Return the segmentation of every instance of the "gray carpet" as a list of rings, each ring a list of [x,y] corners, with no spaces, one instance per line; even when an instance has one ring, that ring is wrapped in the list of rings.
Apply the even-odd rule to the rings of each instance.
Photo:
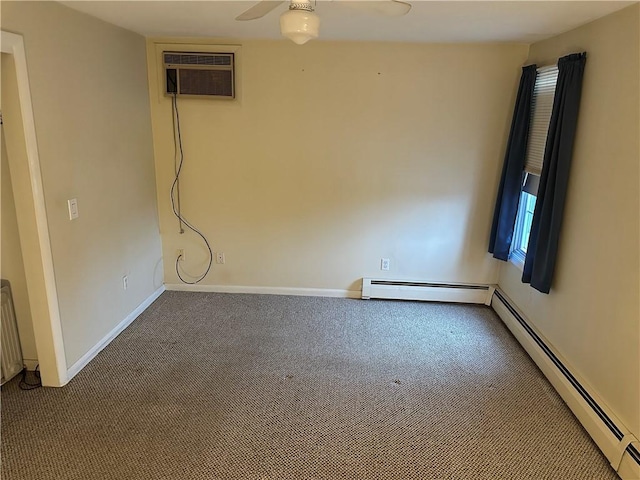
[[[392,302],[323,298],[166,292],[64,388],[20,392],[15,381],[2,388],[2,466],[4,479],[254,479],[258,480],[295,479],[617,479],[616,474],[546,380],[489,307],[409,302]]]

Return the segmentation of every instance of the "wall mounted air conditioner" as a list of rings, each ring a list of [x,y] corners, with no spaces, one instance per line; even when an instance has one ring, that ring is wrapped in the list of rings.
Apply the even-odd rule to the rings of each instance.
[[[234,53],[228,53],[167,52],[163,52],[163,59],[165,74],[165,95],[169,95],[231,99],[235,98]]]

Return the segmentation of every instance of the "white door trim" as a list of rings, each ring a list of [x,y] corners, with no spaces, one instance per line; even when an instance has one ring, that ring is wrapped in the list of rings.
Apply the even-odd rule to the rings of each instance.
[[[20,107],[22,118],[31,187],[35,212],[35,217],[42,268],[45,293],[49,317],[34,319],[34,330],[42,382],[46,386],[63,386],[67,381],[67,369],[55,277],[43,188],[35,127],[23,37],[17,34],[1,31],[0,45],[2,53],[13,54],[16,71]]]

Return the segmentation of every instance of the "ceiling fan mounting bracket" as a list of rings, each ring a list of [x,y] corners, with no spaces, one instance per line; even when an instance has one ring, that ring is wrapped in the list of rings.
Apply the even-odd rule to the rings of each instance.
[[[289,6],[289,10],[302,10],[312,12],[315,10],[309,1],[306,2],[291,2]]]

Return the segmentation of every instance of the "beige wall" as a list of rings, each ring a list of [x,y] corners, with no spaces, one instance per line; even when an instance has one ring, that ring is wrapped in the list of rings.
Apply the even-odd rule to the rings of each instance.
[[[22,350],[23,359],[33,366],[37,361],[37,353],[32,323],[30,306],[17,221],[15,204],[3,129],[0,148],[1,152],[0,177],[1,181],[1,200],[0,227],[1,237],[0,241],[1,249],[0,256],[1,274],[2,278],[10,281],[13,300]],[[10,64],[12,60],[8,55],[2,54],[2,96],[12,95],[15,100],[17,89],[14,70]],[[10,81],[14,85],[8,85]]]
[[[549,295],[540,294],[520,281],[521,271],[510,263],[504,264],[500,273],[499,284],[580,377],[585,380],[634,434],[640,439],[640,354],[639,213],[639,80],[639,9],[636,5],[585,26],[549,40],[532,45],[529,61],[541,65],[556,61],[559,56],[578,51],[587,51],[582,101],[558,260],[553,286]]]
[[[495,283],[498,265],[486,251],[495,193],[519,72],[529,50],[525,45],[421,45],[413,44],[312,42],[302,48],[286,41],[242,41],[238,60],[240,97],[237,102],[179,98],[185,156],[182,184],[183,214],[210,238],[214,250],[226,253],[226,265],[215,265],[202,284],[359,290],[362,276]],[[186,271],[201,273],[206,252],[193,234],[179,235],[169,204],[169,190],[173,177],[173,152],[170,99],[158,94],[160,50],[149,40],[150,91],[156,159],[157,188],[167,283],[178,283],[174,270],[175,249],[186,248]],[[391,258],[391,271],[380,271],[380,258]]]
[[[24,36],[53,258],[67,364],[71,366],[88,351],[161,285],[161,257],[155,201],[155,186],[144,41],[142,37],[79,13],[54,2],[2,2],[2,28]],[[80,218],[72,222],[68,220],[67,203],[68,198],[78,198]],[[121,278],[129,275],[129,290],[123,291]]]

